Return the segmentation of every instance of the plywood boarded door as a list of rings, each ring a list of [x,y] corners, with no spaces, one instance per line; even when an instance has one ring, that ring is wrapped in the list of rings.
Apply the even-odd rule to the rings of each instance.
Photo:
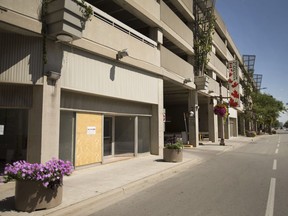
[[[76,136],[75,159],[75,166],[79,166],[84,165],[100,162],[102,161],[102,142],[103,138],[102,131],[102,122],[103,116],[98,114],[77,113],[76,118]]]

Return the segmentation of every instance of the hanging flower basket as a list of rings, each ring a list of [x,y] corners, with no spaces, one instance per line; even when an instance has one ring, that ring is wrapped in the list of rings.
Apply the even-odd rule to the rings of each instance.
[[[227,117],[228,115],[228,109],[226,105],[224,104],[217,104],[214,108],[214,114],[215,114],[221,117]]]

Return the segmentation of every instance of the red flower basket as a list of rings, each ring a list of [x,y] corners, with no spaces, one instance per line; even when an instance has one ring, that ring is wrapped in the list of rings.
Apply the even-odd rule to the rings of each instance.
[[[214,108],[214,114],[215,114],[221,117],[226,117],[228,114],[228,109],[226,105],[224,104],[217,104]]]

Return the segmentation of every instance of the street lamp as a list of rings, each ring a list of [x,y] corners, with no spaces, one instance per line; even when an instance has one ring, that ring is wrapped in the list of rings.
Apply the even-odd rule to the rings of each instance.
[[[224,119],[222,116],[221,121],[221,132],[220,136],[221,140],[220,141],[220,145],[225,145],[225,139],[224,141],[225,133],[224,123]],[[222,84],[221,80],[219,84],[220,88],[220,101],[221,105],[223,103],[222,88]]]
[[[224,119],[225,118],[221,117],[221,126],[220,141],[220,145],[226,146],[225,145],[225,138],[224,140],[225,134],[225,126],[224,128],[225,124]],[[220,103],[221,104],[223,103],[223,99],[226,98],[224,99],[229,99],[230,97],[223,97],[222,94],[222,83],[220,80],[219,84],[220,90],[220,94],[219,96],[215,96],[211,97],[214,98],[218,99],[219,97]]]

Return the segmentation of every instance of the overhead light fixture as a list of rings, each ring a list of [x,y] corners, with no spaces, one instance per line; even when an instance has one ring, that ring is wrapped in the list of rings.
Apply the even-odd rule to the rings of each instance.
[[[116,58],[117,56],[117,60],[122,59],[124,57],[129,56],[128,51],[127,49],[122,49],[124,50],[118,51]]]
[[[61,76],[61,73],[53,71],[48,71],[46,74],[47,78],[48,78],[54,81],[58,80]]]
[[[184,84],[191,82],[192,82],[191,78],[185,78],[183,81]]]
[[[56,36],[57,40],[57,41],[66,42],[70,42],[74,39],[73,38],[71,35],[67,34],[66,34],[62,33],[64,34],[59,34]]]

